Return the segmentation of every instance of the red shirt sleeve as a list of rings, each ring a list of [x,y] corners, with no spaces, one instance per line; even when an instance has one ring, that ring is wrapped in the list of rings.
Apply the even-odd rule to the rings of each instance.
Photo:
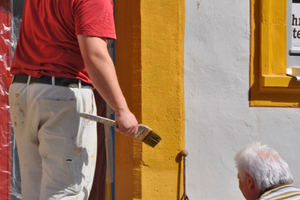
[[[113,12],[113,4],[112,0],[79,0],[75,1],[74,0],[73,9],[75,21],[75,35],[86,35],[116,39],[115,26]]]

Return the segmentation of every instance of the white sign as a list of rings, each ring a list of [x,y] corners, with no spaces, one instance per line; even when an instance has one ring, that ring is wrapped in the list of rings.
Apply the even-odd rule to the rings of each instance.
[[[291,20],[292,30],[291,35],[292,33],[291,42],[292,42],[291,49],[294,50],[300,50],[300,1],[294,0],[293,1],[292,5],[292,9]]]

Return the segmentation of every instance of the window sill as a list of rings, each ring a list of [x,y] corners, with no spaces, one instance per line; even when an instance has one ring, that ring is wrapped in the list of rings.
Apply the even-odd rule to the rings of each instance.
[[[297,81],[295,77],[284,75],[263,75],[262,78],[262,83],[264,88],[282,88],[286,89],[288,88],[299,89],[300,91],[300,81]]]

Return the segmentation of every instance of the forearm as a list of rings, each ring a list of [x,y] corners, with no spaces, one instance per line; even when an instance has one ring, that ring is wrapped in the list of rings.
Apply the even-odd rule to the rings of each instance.
[[[125,98],[122,93],[121,89],[118,82],[114,66],[109,54],[107,48],[106,40],[101,38],[88,36],[79,35],[78,40],[82,56],[87,70],[90,78],[98,91],[105,100],[112,108],[115,112],[115,118],[118,124],[117,130],[127,136],[132,136],[136,134],[138,129],[138,123],[134,115],[130,111],[127,105]]]

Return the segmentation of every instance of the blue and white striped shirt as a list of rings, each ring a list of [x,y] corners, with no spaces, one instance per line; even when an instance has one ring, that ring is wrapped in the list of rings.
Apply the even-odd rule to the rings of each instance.
[[[300,200],[300,189],[297,188],[292,185],[288,184],[289,185],[285,185],[277,187],[273,189],[269,190],[261,195],[261,197],[257,199],[260,200]]]

